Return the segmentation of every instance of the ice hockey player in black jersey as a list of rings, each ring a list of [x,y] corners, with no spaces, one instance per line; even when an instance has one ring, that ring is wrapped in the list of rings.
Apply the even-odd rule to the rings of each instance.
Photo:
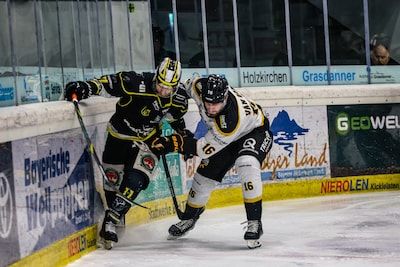
[[[186,113],[188,105],[186,91],[179,87],[181,75],[181,63],[165,57],[154,73],[144,73],[140,74],[133,71],[121,72],[86,81],[79,81],[67,83],[65,90],[65,99],[71,102],[74,94],[80,100],[85,99],[93,95],[111,96],[120,97],[116,105],[116,110],[109,121],[107,128],[108,134],[102,158],[103,166],[108,180],[104,184],[105,194],[108,205],[100,232],[100,236],[108,249],[112,247],[112,242],[119,242],[115,227],[128,211],[130,206],[124,198],[133,201],[141,191],[145,190],[148,186],[159,157],[158,151],[152,151],[151,144],[161,133],[160,122],[165,118],[178,133],[185,134],[185,124],[182,116]],[[116,194],[115,188],[118,188],[123,195]]]
[[[173,225],[169,229],[170,239],[175,239],[181,237],[194,227],[204,209],[212,191],[225,175],[229,169],[235,166],[242,185],[242,190],[247,218],[247,231],[243,234],[249,248],[261,247],[259,239],[263,233],[261,220],[262,214],[262,195],[261,164],[272,146],[272,135],[269,129],[269,123],[260,106],[239,93],[229,86],[225,78],[217,75],[211,75],[206,78],[196,77],[188,80],[185,84],[186,93],[194,99],[198,107],[201,117],[207,125],[208,130],[204,137],[197,140],[190,136],[182,136],[178,133],[167,137],[161,137],[153,143],[154,148],[158,149],[160,153],[177,152],[185,154],[191,154],[199,156],[202,160],[195,174],[191,189],[188,194],[188,198],[183,220]]]

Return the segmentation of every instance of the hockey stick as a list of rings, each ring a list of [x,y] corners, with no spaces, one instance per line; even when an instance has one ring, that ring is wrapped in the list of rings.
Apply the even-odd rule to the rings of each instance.
[[[95,160],[96,163],[104,180],[106,181],[108,180],[103,167],[102,163],[101,163],[94,147],[93,143],[92,143],[86,128],[84,124],[82,116],[79,107],[77,97],[74,93],[72,96],[72,98],[76,114],[82,131],[88,146],[88,150]],[[113,188],[117,191],[118,196],[122,198],[132,206],[135,205],[146,209],[150,209],[149,208],[135,202],[124,197],[122,193],[116,188]]]
[[[183,219],[183,213],[179,208],[174,189],[168,166],[167,163],[165,154],[163,154],[161,155],[167,180],[170,192],[173,202],[178,218],[181,220]]]

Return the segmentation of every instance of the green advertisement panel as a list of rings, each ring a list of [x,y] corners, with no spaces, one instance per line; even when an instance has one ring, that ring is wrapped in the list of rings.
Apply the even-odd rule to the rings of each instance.
[[[328,106],[328,116],[329,136],[331,167],[331,177],[338,177],[375,174],[400,173],[400,104],[375,104],[373,105],[356,105]]]
[[[159,160],[150,183],[147,189],[141,192],[136,200],[140,203],[151,201],[156,199],[160,199],[165,198],[170,196],[169,188],[165,172],[165,169],[161,160]],[[169,171],[174,188],[176,194],[179,195],[183,194],[182,188],[182,184],[180,168],[180,157],[178,153],[170,153],[166,155],[166,157]],[[162,132],[164,136],[172,135],[173,131],[172,127],[165,121],[163,121],[162,126]]]

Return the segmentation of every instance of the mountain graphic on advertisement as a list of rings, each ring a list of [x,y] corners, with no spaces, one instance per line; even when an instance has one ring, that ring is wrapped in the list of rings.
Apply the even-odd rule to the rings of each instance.
[[[305,133],[309,132],[309,129],[300,127],[294,119],[290,119],[289,114],[285,110],[281,110],[278,114],[273,120],[271,124],[270,130],[271,130],[274,136],[274,143],[284,147],[285,150],[289,152],[289,156],[291,156],[294,144],[293,140],[297,140],[299,136],[305,135]]]

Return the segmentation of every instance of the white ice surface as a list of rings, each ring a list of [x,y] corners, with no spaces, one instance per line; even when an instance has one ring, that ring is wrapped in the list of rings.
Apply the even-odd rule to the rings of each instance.
[[[264,245],[260,248],[249,251],[243,239],[243,225],[239,224],[245,220],[244,206],[237,206],[220,209],[207,210],[190,233],[181,239],[172,241],[166,240],[168,227],[178,220],[174,217],[139,226],[127,228],[119,243],[110,251],[99,249],[81,258],[68,266],[173,266],[205,266],[249,266],[355,266],[359,267],[372,266],[400,266],[400,191],[393,192],[358,194],[267,202],[263,206],[263,222],[264,234],[261,239]]]

